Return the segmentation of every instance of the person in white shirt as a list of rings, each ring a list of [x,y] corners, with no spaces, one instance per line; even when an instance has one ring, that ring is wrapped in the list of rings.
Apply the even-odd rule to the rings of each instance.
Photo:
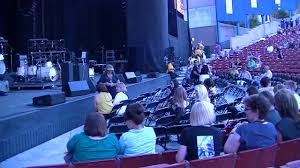
[[[264,66],[263,69],[263,75],[262,73],[261,77],[268,77],[270,80],[272,77],[272,73],[269,67],[270,66]]]
[[[151,127],[145,127],[144,124],[144,119],[145,117],[144,112],[144,108],[141,104],[137,103],[133,103],[135,104],[130,104],[128,105],[124,114],[124,118],[129,129],[129,131],[125,133],[122,134],[119,141],[121,146],[121,150],[124,155],[127,156],[131,156],[147,154],[154,154],[155,152],[156,139],[156,135],[153,128]]]
[[[259,92],[267,91],[269,92],[274,96],[273,86],[272,88],[271,86],[271,82],[269,78],[267,77],[263,77],[260,81],[261,89],[260,87]]]
[[[289,89],[293,94],[296,100],[298,105],[298,109],[300,110],[300,97],[296,92],[297,86],[296,82],[295,82],[291,80],[284,82],[285,88]]]
[[[124,93],[127,91],[125,84],[122,82],[118,83],[117,82],[116,89],[117,93],[113,102],[113,104],[114,106],[120,104],[120,102],[125,101],[123,100],[128,100],[128,96]],[[122,107],[118,110],[117,115],[123,115],[125,111],[127,106],[124,106]]]
[[[241,72],[239,74],[239,78],[244,79],[252,80],[252,77],[249,71],[247,71],[247,67],[246,66],[242,66]]]

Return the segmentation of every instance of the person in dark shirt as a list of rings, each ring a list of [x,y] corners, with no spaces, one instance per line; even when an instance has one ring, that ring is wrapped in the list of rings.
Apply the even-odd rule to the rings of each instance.
[[[178,151],[176,155],[176,162],[182,162],[187,159],[188,161],[193,160],[206,158],[213,157],[219,155],[222,150],[222,135],[219,129],[210,125],[215,121],[216,117],[214,111],[211,107],[208,102],[202,101],[194,104],[191,111],[190,118],[191,127],[183,129],[180,136],[179,141],[180,146]]]
[[[192,81],[194,84],[195,85],[199,84],[199,80],[200,76],[199,67],[198,61],[195,60],[194,62],[194,66],[190,75],[190,77]]]
[[[255,94],[246,98],[243,102],[245,106],[245,111],[246,117],[249,123],[243,123],[237,124],[230,134],[224,146],[224,153],[235,153],[239,151],[244,150],[260,148],[270,146],[276,143],[277,137],[277,133],[274,125],[264,120],[266,116],[270,109],[271,105],[269,101],[264,96]]]
[[[106,65],[106,69],[105,71],[101,76],[98,82],[96,83],[99,84],[104,83],[106,86],[113,99],[116,95],[117,94],[116,89],[116,84],[121,82],[119,80],[117,77],[114,73],[114,69],[112,65],[108,64]]]
[[[300,115],[298,109],[298,105],[296,100],[293,94],[287,89],[281,89],[276,93],[275,98],[275,106],[276,108],[279,112],[282,118],[277,124],[276,127],[278,131],[278,137],[279,141],[291,140],[292,139],[300,138]]]
[[[176,116],[175,120],[166,125],[170,125],[179,124],[179,122],[185,113],[185,109],[188,105],[189,103],[187,99],[187,94],[185,90],[182,86],[178,86],[180,87],[177,87],[174,93],[174,95],[172,99],[171,104],[170,110],[171,114]]]

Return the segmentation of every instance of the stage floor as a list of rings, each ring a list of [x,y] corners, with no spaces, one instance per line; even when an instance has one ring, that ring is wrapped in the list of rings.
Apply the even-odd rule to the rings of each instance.
[[[96,93],[74,97],[67,97],[65,103],[52,106],[37,107],[32,105],[32,98],[38,96],[49,94],[53,94],[61,92],[61,88],[51,88],[53,89],[35,90],[30,90],[26,89],[22,90],[13,90],[7,93],[7,96],[0,96],[0,133],[1,131],[0,140],[0,162],[8,158],[42,143],[80,126],[84,123],[85,118],[87,114],[94,111],[94,105],[93,100]],[[127,85],[127,96],[131,99],[140,95],[146,92],[151,92],[157,89],[166,87],[170,83],[170,78],[168,74],[162,74],[157,78],[144,78],[140,83],[130,84]],[[94,79],[94,81],[98,81],[99,77]]]

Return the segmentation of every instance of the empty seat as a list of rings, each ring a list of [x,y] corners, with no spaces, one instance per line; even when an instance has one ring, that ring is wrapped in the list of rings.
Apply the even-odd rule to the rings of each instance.
[[[285,164],[286,163],[290,161],[299,160],[300,158],[300,138],[292,140],[282,142],[278,144],[278,150],[276,156],[275,166],[278,167]]]

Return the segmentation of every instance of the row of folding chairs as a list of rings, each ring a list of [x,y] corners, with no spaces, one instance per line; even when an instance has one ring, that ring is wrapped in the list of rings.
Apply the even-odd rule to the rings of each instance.
[[[187,167],[196,168],[255,168],[278,167],[284,165],[289,162],[300,159],[300,139],[293,140],[287,141],[268,147],[242,151],[235,154],[226,154],[209,158],[198,160],[194,160],[187,162],[180,163],[176,163],[176,151],[168,151],[161,154],[154,154],[144,155],[129,157],[122,157],[115,159],[95,161],[79,163],[75,163],[73,167],[80,168],[98,168],[102,167],[117,168],[136,168],[143,167],[154,168],[158,167],[163,168],[183,168]],[[38,166],[31,168],[66,168],[70,166],[69,164],[62,164],[58,165]]]

